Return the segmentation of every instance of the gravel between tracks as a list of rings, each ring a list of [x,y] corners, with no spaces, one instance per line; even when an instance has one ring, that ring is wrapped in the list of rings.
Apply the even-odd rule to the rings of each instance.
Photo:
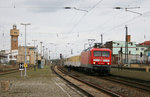
[[[78,77],[80,77],[80,78],[96,84],[105,88],[112,90],[112,91],[120,93],[126,96],[127,97],[150,97],[150,94],[148,93],[146,93],[138,89],[129,87],[130,86],[127,86],[117,83],[101,79],[100,77],[90,76],[87,75],[82,73],[77,72],[72,70],[71,73]]]

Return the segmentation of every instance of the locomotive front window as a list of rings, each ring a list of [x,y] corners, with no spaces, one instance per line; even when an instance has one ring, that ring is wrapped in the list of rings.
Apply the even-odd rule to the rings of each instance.
[[[105,57],[109,57],[110,55],[108,51],[94,51],[94,56],[99,57],[100,56]]]
[[[103,57],[109,57],[109,52],[107,51],[103,51],[102,54]]]
[[[100,51],[94,51],[94,56],[102,56],[102,52]]]

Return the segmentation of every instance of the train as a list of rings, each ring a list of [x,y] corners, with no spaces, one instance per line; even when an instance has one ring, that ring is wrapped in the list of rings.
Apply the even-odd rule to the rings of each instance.
[[[93,73],[106,74],[110,74],[111,62],[111,57],[112,51],[110,49],[104,48],[91,47],[87,49],[86,49],[81,52],[81,55],[73,56],[65,59],[64,61],[64,65],[68,67],[74,68],[84,71],[88,72],[92,74]]]

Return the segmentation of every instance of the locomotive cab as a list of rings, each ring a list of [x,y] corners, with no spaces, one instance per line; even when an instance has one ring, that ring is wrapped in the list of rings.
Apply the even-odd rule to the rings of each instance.
[[[94,65],[111,65],[111,51],[103,49],[93,49],[91,52],[91,63]]]
[[[111,61],[111,50],[110,49],[102,48],[94,48],[92,49],[91,50],[91,58],[89,59],[89,63],[92,65],[94,72],[97,72],[101,74],[109,74],[110,73]]]

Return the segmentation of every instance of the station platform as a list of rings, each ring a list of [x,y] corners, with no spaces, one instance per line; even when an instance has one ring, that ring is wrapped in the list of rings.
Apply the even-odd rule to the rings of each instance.
[[[10,83],[10,85],[9,90],[5,91],[2,90],[0,84],[0,97],[81,97],[86,96],[80,92],[73,87],[71,86],[63,80],[58,77],[51,71],[50,66],[47,66],[42,69],[38,69],[35,71],[32,69],[28,69],[27,67],[27,76],[25,79],[24,76],[21,77],[20,71],[16,73],[9,74],[0,76],[0,82],[5,81],[9,81]],[[24,75],[24,72],[23,73]]]
[[[120,76],[132,78],[141,80],[150,81],[150,72],[139,71],[125,70],[115,68],[111,68],[111,74]]]

